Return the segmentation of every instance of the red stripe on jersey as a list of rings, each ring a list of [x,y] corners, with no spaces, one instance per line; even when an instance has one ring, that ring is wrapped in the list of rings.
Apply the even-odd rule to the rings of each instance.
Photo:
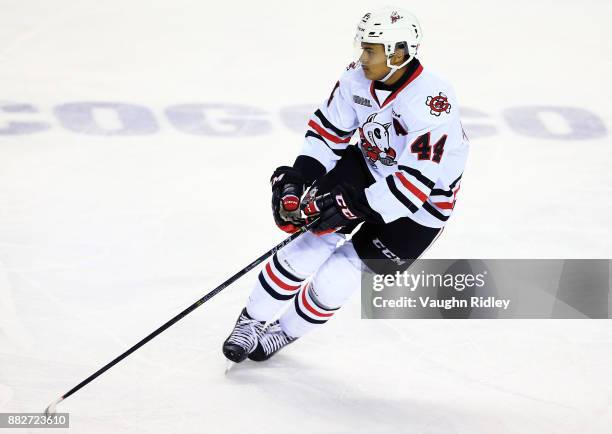
[[[396,97],[400,92],[420,75],[423,70],[423,69],[422,65],[419,65],[417,69],[415,71],[405,83],[398,89],[386,98],[386,99],[381,108],[385,106],[396,98]]]
[[[374,87],[374,81],[372,81],[370,87],[370,92],[377,104],[381,107],[381,105],[379,101],[376,93]]]
[[[390,94],[381,105],[379,101],[374,88],[374,81],[371,82],[370,88],[370,92],[373,97],[379,106],[382,108],[384,107],[396,98],[399,93],[422,73],[423,69],[422,65],[419,64],[417,68],[414,72],[402,86]]]
[[[325,317],[330,317],[333,315],[333,311],[332,313],[321,313],[315,310],[308,302],[306,296],[306,292],[308,287],[305,287],[302,291],[302,302],[303,304],[307,309],[309,311],[316,316],[327,318]]]
[[[433,202],[434,205],[441,209],[453,209],[454,207],[454,202]]]
[[[351,137],[349,137],[345,139],[343,139],[330,133],[322,127],[315,122],[314,120],[310,120],[308,123],[309,126],[315,130],[321,135],[327,139],[332,141],[333,142],[338,144],[341,143],[347,143],[350,141]]]
[[[453,201],[451,202],[431,202],[436,206],[441,209],[454,209],[454,206],[456,202],[456,196],[461,187],[460,184],[453,193]]]
[[[396,172],[395,174],[401,182],[406,188],[423,202],[427,200],[428,195],[421,191],[415,186],[406,179],[401,172]]]
[[[274,275],[270,266],[270,263],[267,263],[265,268],[268,275],[274,283],[283,289],[289,291],[294,291],[300,288],[301,285],[293,286],[294,285],[289,285],[281,281],[278,277]]]

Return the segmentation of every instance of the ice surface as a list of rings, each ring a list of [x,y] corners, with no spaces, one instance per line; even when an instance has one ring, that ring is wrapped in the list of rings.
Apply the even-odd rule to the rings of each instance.
[[[283,238],[269,215],[268,176],[277,165],[290,163],[301,145],[304,114],[326,97],[351,56],[354,24],[371,3],[362,1],[248,2],[66,0],[59,2],[3,1],[0,34],[0,411],[42,411],[46,405]],[[255,272],[227,290],[57,407],[71,413],[71,432],[80,433],[536,433],[607,433],[612,422],[612,328],[608,321],[408,321],[360,321],[357,296],[332,321],[265,364],[245,363],[224,376],[225,361],[219,349],[254,282]],[[464,123],[473,144],[455,215],[428,257],[545,258],[612,258],[610,145],[611,5],[603,1],[449,1],[409,3],[423,25],[422,63],[452,80],[464,110]],[[87,103],[113,103],[97,110],[93,121],[87,119]],[[199,119],[186,104],[207,104],[205,120]]]

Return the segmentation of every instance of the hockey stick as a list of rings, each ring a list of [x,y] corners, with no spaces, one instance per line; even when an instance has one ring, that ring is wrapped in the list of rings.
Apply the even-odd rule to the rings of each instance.
[[[228,286],[234,282],[291,242],[310,229],[317,220],[315,219],[302,227],[297,231],[232,276],[221,284],[158,328],[127,350],[105,365],[47,406],[45,410],[45,415],[51,415],[56,413],[56,406],[62,401],[76,392],[119,362],[170,327],[216,295]]]

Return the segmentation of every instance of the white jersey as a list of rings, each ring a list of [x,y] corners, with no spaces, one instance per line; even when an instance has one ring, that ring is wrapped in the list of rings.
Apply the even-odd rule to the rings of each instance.
[[[443,227],[453,211],[468,153],[469,143],[461,125],[455,93],[451,85],[422,67],[416,59],[407,73],[392,91],[376,88],[385,86],[367,79],[360,66],[350,65],[337,83],[329,97],[310,118],[304,144],[301,154],[315,158],[329,171],[341,157],[343,151],[355,136],[375,182],[365,190],[365,194],[371,208],[379,213],[387,224],[401,217],[408,217],[422,225],[435,228]]]

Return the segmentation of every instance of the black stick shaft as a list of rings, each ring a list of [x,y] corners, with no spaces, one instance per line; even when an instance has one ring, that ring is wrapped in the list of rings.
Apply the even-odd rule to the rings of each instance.
[[[61,398],[62,400],[70,396],[125,358],[183,318],[213,297],[234,282],[254,268],[305,232],[307,232],[314,223],[314,221],[300,228],[298,232],[294,233],[245,267],[191,305],[148,335],[140,341],[95,372],[64,394]]]

